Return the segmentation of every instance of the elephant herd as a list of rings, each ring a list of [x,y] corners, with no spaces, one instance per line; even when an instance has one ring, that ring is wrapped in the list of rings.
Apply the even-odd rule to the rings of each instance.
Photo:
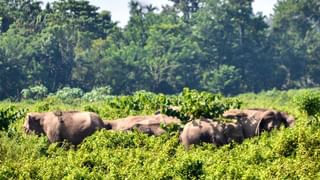
[[[161,114],[141,116],[131,116],[124,118],[113,120],[102,120],[98,114],[91,112],[69,111],[59,111],[57,112],[44,112],[40,113],[36,112],[28,113],[23,126],[26,133],[32,132],[38,135],[42,134],[46,135],[50,143],[59,142],[66,140],[75,145],[79,144],[88,136],[89,136],[99,129],[103,129],[117,131],[130,131],[135,129],[140,132],[152,135],[158,136],[166,132],[160,124],[175,124],[183,126],[181,121],[177,118]],[[233,122],[223,122],[202,118],[190,121],[186,123],[180,133],[180,142],[188,149],[190,145],[204,142],[213,144],[219,146],[229,143],[233,141],[240,143],[246,138],[260,135],[262,131],[270,131],[279,128],[282,124],[286,127],[292,127],[295,121],[293,117],[284,112],[268,109],[246,109],[244,110],[236,109],[224,111],[223,117],[231,120]]]

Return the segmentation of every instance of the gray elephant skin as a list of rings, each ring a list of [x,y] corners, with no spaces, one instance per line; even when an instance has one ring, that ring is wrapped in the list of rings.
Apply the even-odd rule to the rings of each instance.
[[[237,123],[222,123],[217,121],[213,121],[209,119],[198,119],[189,122],[186,124],[181,134],[180,135],[180,142],[184,145],[186,149],[189,149],[189,146],[193,144],[199,144],[202,142],[210,143],[219,146],[229,143],[233,141],[240,143],[242,142],[244,138],[241,124]]]
[[[83,140],[83,139],[92,134],[97,130],[104,128],[104,123],[96,113],[90,112],[86,112],[71,111],[67,112],[42,112],[40,113],[36,112],[28,113],[25,120],[24,127],[26,133],[30,133],[33,132],[38,135],[43,134],[47,136],[50,143],[59,142],[66,140],[70,142],[74,145],[80,144]]]
[[[170,124],[181,124],[180,120],[174,117],[169,116],[162,114],[159,114],[155,115],[135,116],[131,116],[124,118],[113,120],[108,120],[104,121],[105,125],[106,128],[111,130],[120,131],[130,131],[134,129],[138,130],[137,131],[151,135],[155,135],[157,136],[162,134],[166,132],[165,130],[161,128],[161,124],[167,125]]]
[[[291,127],[293,126],[295,121],[293,116],[289,116],[287,113],[274,110],[266,109],[246,109],[242,110],[238,109],[230,109],[232,110],[225,111],[223,115],[223,117],[235,119],[237,119],[240,124],[242,124],[245,138],[249,138],[258,135],[260,135],[262,131],[270,131],[273,129],[278,129],[282,124],[286,127]]]

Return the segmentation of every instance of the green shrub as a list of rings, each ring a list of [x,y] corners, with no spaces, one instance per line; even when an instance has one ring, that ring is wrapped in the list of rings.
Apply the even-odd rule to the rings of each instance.
[[[53,107],[54,110],[58,110],[59,109],[54,109],[54,107],[59,101],[60,100],[54,97],[49,97],[47,98],[42,101],[38,101],[34,104],[33,108],[34,106],[34,111],[39,112],[43,112],[47,111],[52,110]]]
[[[147,114],[154,113],[160,110],[161,113],[166,114],[170,116],[175,116],[184,121],[188,121],[189,119],[202,117],[209,118],[215,118],[220,116],[226,110],[232,108],[240,108],[241,103],[238,99],[234,98],[226,98],[219,94],[215,94],[208,92],[201,92],[185,88],[182,93],[176,96],[166,96],[162,94],[157,94],[149,92],[143,91],[139,91],[135,92],[132,96],[120,96],[113,99],[107,102],[107,105],[114,109],[119,109],[128,115],[131,114]],[[179,110],[172,109],[173,105],[179,108]]]
[[[22,98],[25,99],[33,99],[35,100],[42,99],[48,96],[48,90],[45,86],[41,85],[37,85],[37,86],[30,87],[22,90],[21,93]]]
[[[109,106],[114,109],[118,109],[124,112],[124,114],[136,114],[140,113],[145,114],[152,114],[162,106],[170,105],[172,97],[170,96],[166,96],[162,94],[157,94],[149,92],[143,91],[138,91],[133,94],[134,95],[128,96],[118,96],[107,102],[108,106]]]
[[[78,88],[75,88],[65,87],[61,89],[56,92],[54,96],[62,100],[72,100],[77,98],[81,98],[82,97],[84,93],[82,89]]]
[[[113,98],[113,96],[110,96],[112,91],[111,87],[110,86],[106,86],[104,87],[94,88],[93,90],[84,94],[82,98],[83,99],[90,102],[102,100],[107,100]]]
[[[241,103],[238,99],[234,98],[226,98],[219,94],[215,94],[208,92],[200,92],[196,90],[192,90],[185,88],[181,94],[175,99],[171,102],[166,104],[173,105],[179,107],[179,110],[172,110],[170,106],[166,105],[162,108],[162,112],[168,115],[175,116],[184,121],[188,121],[189,119],[193,119],[202,117],[207,118],[216,118],[222,115],[223,112],[231,108],[240,108]]]
[[[193,160],[187,159],[186,161],[181,163],[181,165],[177,171],[177,175],[178,175],[183,179],[200,179],[204,174],[203,166],[203,162],[199,160]]]
[[[306,113],[308,116],[307,124],[313,125],[316,126],[320,126],[320,91],[311,90],[307,90],[300,94],[295,96],[294,100],[293,100],[295,105],[297,106],[300,111]]]
[[[25,116],[26,109],[17,109],[16,107],[12,106],[11,106],[7,108],[1,108],[0,111],[0,130],[8,130],[10,124],[13,123],[19,119]]]
[[[300,110],[306,113],[310,116],[314,116],[318,114],[320,109],[320,92],[318,91],[306,91],[301,95],[299,95],[295,97],[294,101],[297,106],[298,106],[299,110]]]

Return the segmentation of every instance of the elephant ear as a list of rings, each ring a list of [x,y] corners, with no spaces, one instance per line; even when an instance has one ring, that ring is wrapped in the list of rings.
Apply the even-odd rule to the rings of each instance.
[[[269,129],[263,127],[266,127],[268,123],[270,123],[275,120],[276,117],[273,111],[265,111],[267,112],[262,112],[264,113],[260,116],[260,120],[258,122],[255,133],[256,135],[260,135],[263,130],[265,130],[269,131]]]
[[[255,135],[259,135],[258,136],[260,135],[262,131],[262,127],[265,122],[264,123],[265,120],[264,119],[260,119],[257,126],[255,131]]]

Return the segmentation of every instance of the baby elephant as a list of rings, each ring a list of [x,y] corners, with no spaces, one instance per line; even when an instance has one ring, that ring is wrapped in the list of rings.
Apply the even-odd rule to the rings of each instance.
[[[40,113],[36,112],[28,113],[25,120],[24,127],[26,133],[34,132],[34,133],[39,135],[44,134],[49,138],[50,143],[59,142],[66,140],[70,142],[74,145],[80,144],[83,140],[83,139],[92,134],[99,129],[104,128],[104,123],[96,113],[90,112],[86,112],[71,111],[67,112],[46,112]]]
[[[217,146],[220,146],[232,142],[230,141],[235,141],[239,143],[240,143],[244,140],[241,124],[235,123],[224,123],[213,121],[207,119],[204,119],[200,120],[194,120],[186,124],[180,136],[180,142],[184,145],[187,150],[191,144],[199,144],[200,142],[204,142],[211,143]]]

